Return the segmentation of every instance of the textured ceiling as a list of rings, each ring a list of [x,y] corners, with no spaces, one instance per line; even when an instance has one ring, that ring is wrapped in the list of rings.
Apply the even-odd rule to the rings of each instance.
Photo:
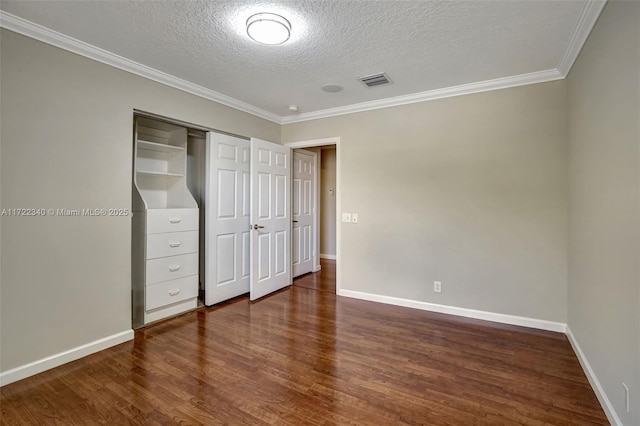
[[[269,2],[244,0],[224,1],[24,1],[1,0],[0,8],[6,12],[158,70],[281,116],[290,116],[288,106],[295,103],[304,113],[482,81],[559,68],[586,3],[582,0],[440,1],[277,1]],[[265,11],[280,13],[292,23],[292,37],[287,43],[277,46],[260,45],[248,39],[244,25],[249,15]],[[355,78],[385,71],[394,83],[368,89]],[[340,93],[325,93],[319,88],[327,82],[344,86]]]

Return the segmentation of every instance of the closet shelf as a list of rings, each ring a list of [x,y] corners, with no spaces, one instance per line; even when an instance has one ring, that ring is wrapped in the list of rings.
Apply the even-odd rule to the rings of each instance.
[[[142,171],[138,170],[136,174],[143,176],[156,176],[163,177],[161,176],[168,177],[183,177],[186,175],[183,173],[172,173],[168,172],[146,171]]]
[[[177,146],[146,141],[142,140],[138,140],[138,149],[142,149],[167,153],[172,152],[178,152],[186,150],[184,147]]]

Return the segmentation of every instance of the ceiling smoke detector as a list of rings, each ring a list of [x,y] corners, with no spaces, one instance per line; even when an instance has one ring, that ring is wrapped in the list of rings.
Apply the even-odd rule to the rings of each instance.
[[[372,87],[390,83],[392,82],[386,73],[378,73],[358,78],[359,82],[360,81],[368,87]]]

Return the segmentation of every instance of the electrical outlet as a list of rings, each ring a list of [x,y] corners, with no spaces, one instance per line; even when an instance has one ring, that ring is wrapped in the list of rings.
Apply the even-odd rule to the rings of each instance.
[[[347,223],[351,223],[352,221],[352,215],[349,213],[342,213],[342,222]]]
[[[352,213],[351,215],[352,219],[351,222],[354,223],[358,223],[358,214],[356,213]]]
[[[439,281],[434,281],[434,292],[439,293],[441,293],[441,282]]]

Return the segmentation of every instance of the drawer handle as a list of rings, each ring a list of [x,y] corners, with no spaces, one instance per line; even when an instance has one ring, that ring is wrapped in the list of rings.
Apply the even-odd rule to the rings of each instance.
[[[170,223],[175,224],[176,224],[181,222],[181,218],[170,218],[169,221]]]
[[[169,295],[171,296],[175,296],[179,294],[180,293],[180,289],[177,289],[169,291]]]
[[[181,266],[182,265],[172,265],[174,266],[169,266],[169,271],[171,272],[175,272],[180,270]]]
[[[172,248],[176,248],[181,246],[181,242],[169,242],[169,246]]]

